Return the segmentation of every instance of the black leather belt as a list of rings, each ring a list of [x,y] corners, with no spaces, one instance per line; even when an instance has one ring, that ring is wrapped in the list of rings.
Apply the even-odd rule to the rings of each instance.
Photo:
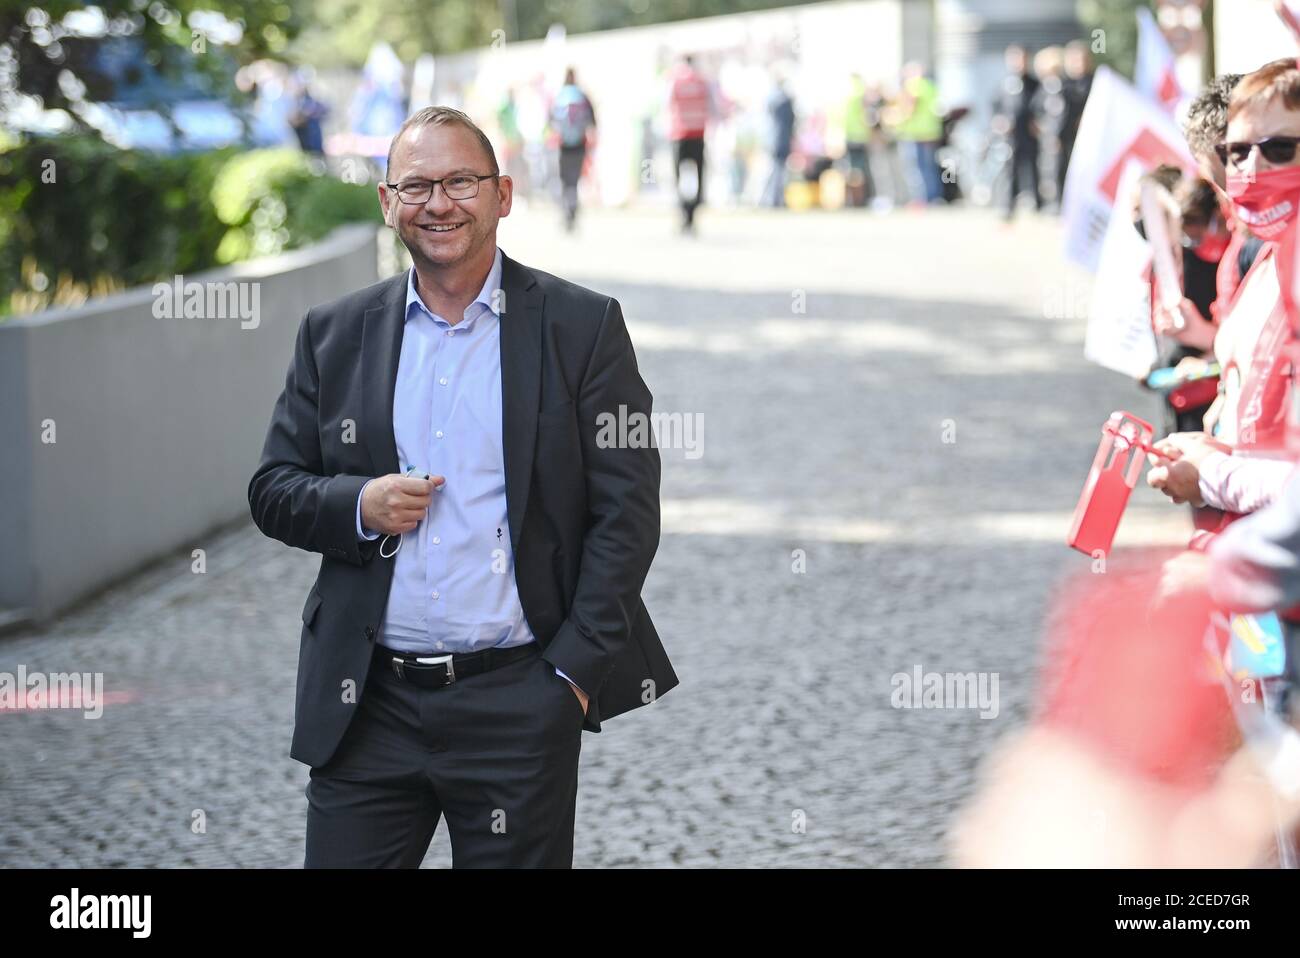
[[[540,654],[540,646],[534,641],[521,645],[504,648],[491,648],[469,653],[452,653],[440,655],[401,652],[376,643],[373,654],[376,664],[392,672],[397,678],[422,688],[437,689],[473,675],[489,671],[526,657]]]

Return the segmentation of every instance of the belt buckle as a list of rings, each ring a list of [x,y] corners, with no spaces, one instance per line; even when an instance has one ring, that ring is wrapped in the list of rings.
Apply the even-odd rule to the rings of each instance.
[[[415,661],[420,664],[440,664],[445,665],[448,684],[455,682],[456,678],[454,670],[452,653],[441,656],[417,658]]]

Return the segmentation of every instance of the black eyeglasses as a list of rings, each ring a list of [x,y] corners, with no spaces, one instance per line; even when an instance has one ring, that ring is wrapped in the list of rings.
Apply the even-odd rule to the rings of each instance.
[[[1294,161],[1297,147],[1300,143],[1300,137],[1290,136],[1271,136],[1256,142],[1232,142],[1216,144],[1215,151],[1225,166],[1231,165],[1240,166],[1244,164],[1257,146],[1262,156],[1270,163],[1280,165]]]
[[[474,198],[478,194],[481,180],[501,176],[498,174],[475,175],[462,173],[436,180],[409,180],[401,184],[389,183],[384,184],[396,192],[400,202],[411,205],[427,203],[436,185],[441,184],[445,193],[449,199],[461,200]]]

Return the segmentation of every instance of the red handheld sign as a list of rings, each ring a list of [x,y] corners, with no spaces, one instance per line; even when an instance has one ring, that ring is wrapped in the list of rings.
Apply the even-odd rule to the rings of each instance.
[[[1128,412],[1113,412],[1105,425],[1097,453],[1075,510],[1067,544],[1088,555],[1107,554],[1111,547],[1121,517],[1143,467],[1144,452],[1149,450],[1154,431],[1150,424]]]

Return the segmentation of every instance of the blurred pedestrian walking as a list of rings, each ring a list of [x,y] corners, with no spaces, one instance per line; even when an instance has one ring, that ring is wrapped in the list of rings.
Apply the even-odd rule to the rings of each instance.
[[[791,152],[796,118],[793,100],[787,89],[784,77],[777,75],[773,89],[767,101],[770,172],[764,192],[763,205],[778,208],[785,207],[784,195],[788,160]]]
[[[673,144],[675,176],[682,213],[682,231],[687,234],[693,233],[695,211],[703,200],[705,171],[705,135],[713,110],[713,99],[708,81],[697,68],[693,55],[686,55],[674,70],[670,82],[669,106],[670,122],[669,137]]]
[[[594,109],[587,95],[577,86],[574,68],[566,69],[564,83],[558,92],[552,106],[552,122],[559,136],[559,166],[565,229],[570,233],[575,229],[578,205],[578,187],[586,160],[590,137],[596,126]]]
[[[297,89],[294,104],[288,118],[303,152],[316,157],[323,157],[323,146],[322,121],[330,112],[329,106],[311,95],[309,74],[304,72],[295,77]]]
[[[868,145],[871,139],[871,130],[866,85],[861,75],[855,72],[851,75],[848,94],[843,107],[843,133],[848,166],[847,191],[848,205],[858,207],[866,206],[874,196],[874,185],[868,162]]]
[[[942,119],[938,107],[938,93],[934,83],[926,77],[923,65],[917,62],[910,62],[904,66],[899,101],[899,119],[896,125],[895,136],[904,146],[912,202],[930,204],[939,202],[942,197],[942,185],[935,152],[942,137]]]
[[[1039,125],[1034,110],[1039,83],[1030,70],[1027,52],[1022,46],[1012,45],[1005,50],[1006,75],[994,107],[994,131],[1005,138],[1011,149],[1008,165],[1010,177],[1005,214],[1008,221],[1013,217],[1022,187],[1026,180],[1031,188],[1036,211],[1043,207],[1040,177]]]
[[[1050,200],[1053,207],[1059,210],[1061,197],[1058,185],[1063,183],[1063,137],[1067,108],[1064,83],[1064,50],[1060,47],[1053,46],[1040,49],[1033,58],[1033,73],[1040,82],[1031,107],[1038,124],[1039,165],[1046,182],[1041,188],[1046,202]]]
[[[1064,76],[1062,80],[1062,93],[1065,108],[1059,132],[1060,156],[1056,172],[1058,202],[1063,200],[1065,179],[1087,99],[1090,93],[1094,74],[1094,67],[1088,46],[1081,41],[1073,41],[1065,47],[1064,66]]]
[[[526,143],[519,124],[519,114],[514,88],[508,88],[498,107],[496,117],[502,143],[501,165],[515,182],[515,199],[528,195],[531,187],[528,167],[525,154]]]

